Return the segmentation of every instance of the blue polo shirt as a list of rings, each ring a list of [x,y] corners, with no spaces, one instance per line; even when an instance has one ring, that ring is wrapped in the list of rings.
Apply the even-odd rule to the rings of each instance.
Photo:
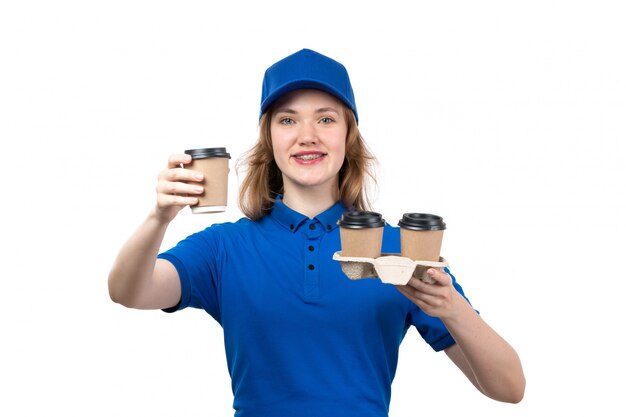
[[[337,222],[346,208],[340,202],[311,219],[291,209],[279,200],[270,213],[257,221],[242,219],[234,223],[217,224],[190,236],[159,256],[171,262],[178,271],[182,290],[180,303],[169,311],[191,307],[203,309],[222,325],[228,367],[232,383],[235,417],[282,417],[299,416],[332,417],[384,417],[388,415],[392,381],[395,375],[400,344],[410,326],[414,325],[426,342],[437,352],[455,343],[441,321],[425,314],[394,287],[375,279],[350,280],[341,270],[339,262],[332,260],[332,255],[341,248]],[[384,232],[382,252],[399,253],[399,228],[386,225]],[[457,290],[463,292],[453,278]]]

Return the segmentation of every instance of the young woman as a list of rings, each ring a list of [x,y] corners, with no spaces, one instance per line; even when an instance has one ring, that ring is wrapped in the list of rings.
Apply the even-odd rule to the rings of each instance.
[[[357,128],[358,115],[347,71],[340,63],[306,48],[281,60],[266,70],[263,86],[259,139],[244,159],[248,171],[240,191],[240,206],[247,217],[233,223],[217,224],[192,235],[164,253],[157,253],[167,228],[182,207],[197,204],[196,196],[203,192],[201,174],[181,167],[191,161],[188,155],[172,155],[158,179],[156,207],[120,251],[109,276],[109,289],[112,300],[128,307],[174,311],[188,307],[203,308],[223,327],[228,368],[231,376],[236,416],[387,416],[400,343],[411,325],[435,351],[444,351],[479,391],[496,400],[517,403],[524,397],[525,381],[520,361],[514,349],[480,318],[449,271],[428,270],[435,283],[430,285],[414,278],[405,286],[391,286],[374,279],[353,281],[346,278],[332,254],[341,249],[337,221],[349,209],[364,210],[369,208],[364,187],[372,159]],[[399,253],[399,229],[388,225],[384,229],[383,252]]]

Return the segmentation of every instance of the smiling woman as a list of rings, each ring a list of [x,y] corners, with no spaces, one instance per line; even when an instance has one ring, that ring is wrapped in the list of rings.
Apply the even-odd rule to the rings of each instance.
[[[276,104],[276,110],[269,121],[275,162],[283,177],[284,202],[291,207],[298,201],[303,201],[307,195],[314,194],[321,205],[329,206],[340,199],[338,178],[339,172],[345,160],[345,145],[348,127],[341,102],[329,94],[318,90],[306,89],[291,92],[282,97]]]
[[[319,101],[326,92],[326,105],[320,102],[318,107],[311,107],[308,111],[315,111],[319,129],[327,125],[329,129],[333,129],[344,120],[347,130],[343,139],[345,156],[338,174],[339,199],[345,206],[360,210],[372,208],[367,193],[367,179],[373,179],[372,166],[375,159],[367,147],[358,127],[358,115],[349,76],[343,65],[314,51],[304,49],[276,63],[267,69],[263,83],[259,139],[250,151],[241,158],[237,168],[248,170],[240,189],[239,204],[243,213],[253,220],[259,219],[270,212],[279,195],[289,199],[284,189],[283,173],[276,163],[274,147],[277,139],[272,137],[275,120],[274,114],[279,111],[285,114],[280,119],[283,126],[293,126],[298,120],[294,117],[297,109],[285,105],[292,95],[308,93],[316,95]],[[313,202],[313,206],[308,208],[305,203],[299,207],[303,214],[318,211],[319,207]],[[311,200],[326,199],[325,195],[311,194]],[[307,100],[300,100],[301,107]]]
[[[432,284],[411,277],[409,284],[395,287],[376,280],[351,281],[346,279],[338,263],[331,258],[340,248],[339,220],[345,212],[368,208],[365,184],[373,160],[357,128],[358,116],[348,73],[342,64],[306,48],[277,62],[266,71],[263,85],[259,139],[242,161],[248,172],[240,190],[240,205],[247,217],[233,223],[216,224],[190,236],[163,253],[158,253],[168,225],[183,207],[195,203],[202,192],[200,173],[181,166],[190,162],[189,155],[172,155],[158,179],[156,207],[119,253],[108,280],[111,299],[128,307],[161,309],[171,313],[189,307],[203,309],[222,325],[229,373],[232,379],[235,416],[286,415],[325,417],[330,415],[387,417],[401,341],[411,325],[435,351],[443,351],[482,393],[499,401],[519,402],[524,395],[525,381],[520,361],[514,349],[481,319],[465,297],[463,290],[449,270],[428,270]],[[399,228],[384,224],[382,253],[399,252]]]

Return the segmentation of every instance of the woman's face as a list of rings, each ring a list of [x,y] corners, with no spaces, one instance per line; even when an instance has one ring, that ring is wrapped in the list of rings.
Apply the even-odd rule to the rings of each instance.
[[[338,173],[345,159],[345,146],[348,128],[342,103],[333,96],[319,90],[303,89],[288,93],[276,103],[270,126],[274,157],[278,167],[282,172],[285,192],[294,187],[302,188],[313,187],[320,189],[328,187],[329,192],[336,192],[338,185]]]

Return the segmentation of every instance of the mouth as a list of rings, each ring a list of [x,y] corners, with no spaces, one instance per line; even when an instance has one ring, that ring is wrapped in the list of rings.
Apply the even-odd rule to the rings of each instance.
[[[300,162],[304,163],[316,161],[321,159],[327,155],[326,153],[320,152],[300,152],[293,155],[291,156],[295,159]]]

